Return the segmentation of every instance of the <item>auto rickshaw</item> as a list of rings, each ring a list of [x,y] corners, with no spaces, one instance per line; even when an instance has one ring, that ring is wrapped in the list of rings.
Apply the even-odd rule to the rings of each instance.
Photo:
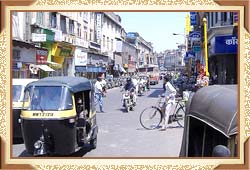
[[[88,145],[93,149],[95,149],[97,144],[97,139],[98,127],[96,121],[96,113],[94,101],[94,90],[91,81],[82,77],[47,77],[28,84],[25,89],[25,97],[29,102],[28,106],[23,105],[23,109],[21,115],[21,124],[25,147],[27,152],[36,156],[63,155],[69,155]]]
[[[181,149],[180,153],[180,157],[237,157],[237,150],[238,139],[237,135],[238,133],[237,129],[238,109],[238,90],[237,85],[213,85],[211,86],[203,87],[196,92],[191,94],[187,104],[185,119],[185,125],[184,129]]]
[[[12,127],[13,141],[19,140],[20,141],[22,140],[21,125],[18,121],[20,118],[20,117],[22,106],[24,94],[24,90],[26,85],[31,82],[39,80],[37,79],[12,79]]]

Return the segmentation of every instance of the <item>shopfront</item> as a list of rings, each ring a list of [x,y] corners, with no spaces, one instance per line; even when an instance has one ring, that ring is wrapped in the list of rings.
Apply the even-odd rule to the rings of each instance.
[[[92,79],[96,79],[97,76],[99,72],[104,73],[106,74],[108,66],[108,56],[103,55],[98,53],[90,52],[89,51],[87,58],[87,67],[86,65],[87,78]]]
[[[74,74],[77,76],[86,77],[87,75],[87,57],[88,53],[82,48],[77,47],[75,50],[74,59]]]
[[[237,60],[238,54],[238,40],[237,36],[229,35],[225,36],[216,36],[212,38],[210,42],[211,46],[209,50],[209,72],[211,76],[215,75],[217,78],[217,83],[220,84],[237,84],[237,68],[238,58]]]
[[[30,74],[29,65],[31,64],[35,64],[36,62],[36,49],[34,45],[25,42],[14,40],[13,39],[12,50],[12,78],[29,78],[33,76]]]
[[[51,59],[49,62],[57,63],[57,65],[52,65],[52,69],[53,68],[57,70],[54,74],[58,75],[56,76],[60,76],[62,75],[67,76],[71,74],[72,70],[73,57],[75,50],[75,46],[72,45],[67,43],[59,42],[55,42],[57,43],[53,43],[52,48],[51,55]]]

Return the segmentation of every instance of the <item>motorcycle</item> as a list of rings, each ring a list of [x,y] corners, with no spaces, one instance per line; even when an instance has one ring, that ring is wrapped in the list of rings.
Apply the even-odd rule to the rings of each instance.
[[[139,86],[138,91],[138,95],[141,96],[142,96],[144,91],[145,91],[145,87],[143,83],[140,83]]]
[[[135,89],[130,89],[132,90],[127,90],[124,92],[122,97],[123,105],[128,113],[130,110],[133,111],[136,101],[135,103]]]

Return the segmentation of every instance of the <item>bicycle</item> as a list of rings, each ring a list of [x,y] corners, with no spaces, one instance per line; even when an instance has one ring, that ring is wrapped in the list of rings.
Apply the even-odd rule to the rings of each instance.
[[[165,97],[163,97],[161,96],[157,102],[157,106],[151,106],[146,108],[141,112],[140,117],[140,124],[146,129],[151,130],[161,127],[159,126],[160,124],[164,120],[165,114],[165,107],[167,102],[165,101]],[[169,115],[169,119],[168,124],[169,124],[176,121],[180,127],[184,127],[185,107],[185,102],[181,97],[177,97],[179,98],[176,98],[176,105],[172,115]]]

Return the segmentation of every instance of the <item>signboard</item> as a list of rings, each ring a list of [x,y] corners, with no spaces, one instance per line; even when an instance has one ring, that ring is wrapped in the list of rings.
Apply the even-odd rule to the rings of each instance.
[[[47,62],[48,54],[48,50],[46,49],[36,49],[36,63],[39,64],[46,64]]]
[[[196,19],[197,21],[196,16],[197,18],[197,12],[190,12],[190,25],[197,25]]]
[[[214,37],[211,41],[211,48],[210,52],[213,54],[235,54],[237,53],[238,45],[238,40],[237,36],[234,36],[230,35],[228,36],[218,36]]]
[[[101,30],[102,24],[102,14],[101,13],[97,13],[96,16],[96,31],[97,35],[96,33],[97,37],[96,35],[97,40],[101,40],[101,32],[102,28]]]
[[[46,42],[46,34],[42,34],[32,33],[32,41],[35,42]]]
[[[185,22],[185,29],[186,35],[188,35],[191,29],[190,22],[190,16],[188,15],[186,15]]]
[[[79,46],[83,47],[88,48],[88,42],[84,40],[79,38],[75,38],[73,42],[73,45]]]
[[[87,53],[82,51],[80,50],[82,49],[76,49],[75,52],[75,66],[86,66],[87,64]]]
[[[201,37],[201,32],[197,31],[192,31],[191,33],[190,31],[189,38],[191,41],[200,41]]]

